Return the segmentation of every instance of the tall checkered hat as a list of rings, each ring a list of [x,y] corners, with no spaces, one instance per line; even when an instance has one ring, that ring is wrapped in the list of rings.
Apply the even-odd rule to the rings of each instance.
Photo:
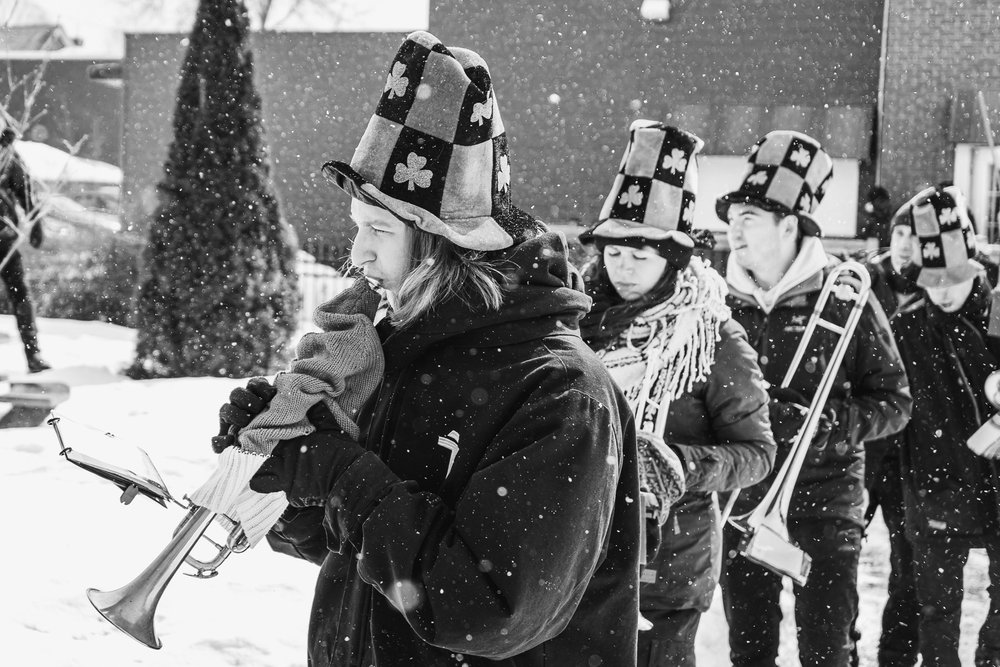
[[[656,247],[667,259],[676,259],[671,263],[686,265],[694,245],[689,234],[692,228],[697,184],[697,169],[696,156],[705,143],[700,138],[689,132],[651,120],[636,120],[631,124],[629,141],[610,192],[599,215],[599,225],[580,235],[580,241]]]
[[[792,214],[798,218],[801,232],[806,235],[821,236],[821,229],[811,216],[824,197],[826,187],[833,174],[833,161],[816,140],[802,133],[791,131],[772,131],[759,140],[750,151],[744,179],[739,189],[717,199],[716,208],[717,216],[728,224],[728,210],[732,203],[746,203],[783,215]]]
[[[446,47],[430,33],[419,31],[408,35],[391,63],[384,89],[374,114],[350,162],[329,161],[322,167],[325,174],[354,198],[387,209],[403,221],[444,237],[460,247],[483,251],[503,249],[520,242],[532,218],[510,204],[510,169],[506,137],[486,61],[470,50]]]
[[[957,186],[930,187],[920,192],[901,207],[896,216],[908,219],[920,245],[920,259],[922,266],[916,282],[922,287],[946,287],[974,278],[984,267],[974,260],[977,251],[975,231],[967,213],[965,198]]]

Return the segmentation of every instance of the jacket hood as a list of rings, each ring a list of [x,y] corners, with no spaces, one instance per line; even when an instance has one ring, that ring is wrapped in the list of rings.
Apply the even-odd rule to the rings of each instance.
[[[567,243],[562,233],[546,232],[506,250],[490,254],[508,280],[500,310],[494,311],[471,307],[458,298],[447,298],[429,313],[405,329],[398,331],[388,331],[385,326],[381,327],[388,361],[391,355],[390,348],[401,344],[409,354],[447,339],[460,346],[471,347],[485,344],[497,346],[535,340],[554,333],[571,331],[578,332],[579,322],[590,309],[592,301],[584,292],[583,282],[577,269],[569,262]]]

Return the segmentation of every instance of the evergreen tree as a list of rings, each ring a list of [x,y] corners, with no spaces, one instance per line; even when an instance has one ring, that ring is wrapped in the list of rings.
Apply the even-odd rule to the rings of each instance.
[[[295,236],[281,214],[271,180],[263,134],[260,99],[254,86],[252,57],[248,44],[249,23],[242,0],[200,0],[182,69],[174,117],[174,137],[158,189],[159,199],[144,255],[146,272],[137,303],[138,355],[129,373],[134,377],[165,377],[211,375],[235,377],[270,373],[287,359],[288,340],[294,329],[299,303],[294,270]]]

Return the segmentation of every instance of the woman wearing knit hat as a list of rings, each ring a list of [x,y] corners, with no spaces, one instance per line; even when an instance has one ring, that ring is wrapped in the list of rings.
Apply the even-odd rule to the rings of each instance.
[[[353,197],[351,212],[357,228],[351,262],[387,294],[390,314],[376,325],[387,365],[380,392],[360,411],[361,445],[324,430],[279,444],[249,487],[263,493],[282,491],[292,506],[267,538],[274,548],[321,565],[309,630],[310,665],[479,665],[634,666],[638,617],[639,485],[634,429],[628,406],[599,360],[580,338],[578,323],[591,304],[567,258],[565,240],[510,204],[511,171],[504,128],[487,64],[471,50],[447,47],[425,31],[408,35],[391,64],[377,108],[350,163],[328,162],[323,171]]]
[[[638,120],[631,125],[629,144],[597,226],[582,236],[601,252],[585,274],[595,305],[583,322],[582,333],[624,391],[638,427],[641,477],[653,496],[645,503],[647,561],[641,571],[641,613],[648,622],[639,635],[639,666],[682,667],[695,665],[694,642],[701,614],[709,609],[720,571],[721,533],[714,493],[749,486],[764,478],[772,467],[776,448],[768,424],[768,398],[756,357],[741,327],[729,318],[723,279],[700,258],[692,257],[691,221],[697,184],[696,156],[703,142],[690,133],[657,122]]]
[[[839,334],[818,326],[787,388],[782,386],[826,279],[837,260],[825,253],[815,212],[833,175],[833,160],[815,139],[799,132],[779,130],[768,133],[750,149],[742,184],[716,201],[717,216],[729,225],[730,252],[726,275],[733,318],[745,328],[769,386],[772,432],[778,445],[777,470],[795,443],[809,405],[821,382]],[[849,664],[854,641],[851,631],[858,610],[857,573],[863,527],[863,442],[900,431],[909,417],[911,401],[897,347],[881,306],[870,296],[833,381],[833,386],[792,495],[787,527],[791,537],[811,559],[811,571],[804,586],[795,587],[795,619],[797,623],[799,657],[802,665],[838,667]],[[730,653],[734,667],[773,664],[778,657],[781,616],[782,577],[738,554],[743,533],[728,525],[724,528],[723,597],[729,628]],[[774,475],[740,493],[733,512],[738,516],[753,511],[773,484]],[[853,303],[834,296],[823,305],[823,320],[843,325]]]
[[[1000,582],[1000,478],[993,453],[965,446],[971,435],[996,412],[984,387],[987,376],[1000,367],[1000,348],[997,300],[976,257],[976,240],[961,191],[954,185],[924,189],[901,208],[897,216],[907,221],[919,243],[921,265],[917,280],[928,296],[919,306],[901,315],[894,324],[914,398],[913,415],[900,451],[906,533],[912,547],[917,606],[919,610],[918,644],[923,664],[947,667],[961,665],[958,653],[962,617],[963,571],[971,547],[986,547],[991,582]],[[1000,599],[995,584],[990,587],[990,609],[979,634],[975,663],[976,667],[1000,665]]]

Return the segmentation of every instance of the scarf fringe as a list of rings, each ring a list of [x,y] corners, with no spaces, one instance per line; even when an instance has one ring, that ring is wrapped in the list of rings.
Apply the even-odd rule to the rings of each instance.
[[[727,287],[724,279],[701,258],[694,257],[687,268],[678,274],[676,290],[670,299],[643,312],[623,335],[627,347],[638,349],[632,341],[643,341],[641,350],[646,366],[642,381],[626,392],[640,428],[649,430],[658,413],[665,414],[667,404],[684,393],[692,391],[695,384],[708,378],[715,360],[715,349],[721,324],[731,318],[731,313],[725,302]]]

